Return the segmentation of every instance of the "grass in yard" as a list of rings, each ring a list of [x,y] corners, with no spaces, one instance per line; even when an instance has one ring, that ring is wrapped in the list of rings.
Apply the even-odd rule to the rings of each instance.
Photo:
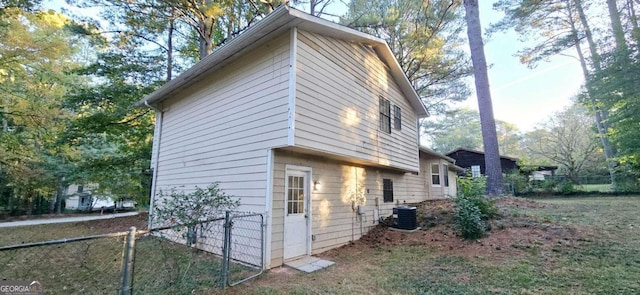
[[[583,185],[575,185],[575,189],[578,191],[587,192],[596,192],[609,193],[613,191],[612,188],[611,184],[587,184]]]
[[[104,238],[4,251],[0,251],[0,280],[37,280],[42,283],[47,294],[113,294],[119,293],[122,281],[122,262],[125,236]],[[198,294],[219,292],[218,281],[221,264],[220,258],[214,254],[189,248],[182,244],[174,243],[158,237],[144,236],[136,239],[136,247],[133,286],[134,294]],[[146,228],[147,215],[73,223],[53,224],[7,228],[0,228],[0,246],[100,234],[125,231],[131,226]],[[233,265],[232,271],[238,272],[243,270]]]
[[[638,275],[640,271],[640,197],[620,197],[579,197],[530,200],[507,198],[498,202],[502,217],[492,222],[492,229],[486,237],[475,241],[464,241],[455,236],[450,226],[452,207],[449,201],[427,202],[419,215],[423,230],[410,234],[389,231],[379,227],[360,241],[323,253],[320,257],[336,262],[336,266],[311,274],[300,273],[288,268],[278,268],[244,284],[225,290],[229,294],[612,294],[640,294]],[[49,294],[107,294],[116,292],[120,284],[123,237],[0,252],[0,279],[40,279]],[[217,294],[220,259],[214,255],[149,236],[137,240],[134,294]],[[15,230],[0,229],[0,242],[4,244],[99,233],[126,230],[134,220],[125,221],[121,224],[95,222],[25,227]]]
[[[274,269],[258,279],[228,290],[229,294],[640,294],[640,288],[640,242],[638,238],[640,223],[640,197],[595,197],[581,198],[573,197],[566,199],[552,199],[533,202],[519,199],[511,199],[501,203],[502,218],[493,223],[493,229],[486,238],[476,241],[463,241],[453,236],[446,225],[438,224],[418,233],[401,235],[385,231],[374,239],[377,243],[367,239],[323,254],[323,258],[335,261],[337,265],[316,273],[304,274],[285,268]],[[434,220],[435,209],[423,215],[430,223]],[[425,206],[442,207],[440,203]]]
[[[148,217],[148,213],[141,213],[135,216],[115,218],[111,219],[95,220],[87,222],[78,222],[51,224],[47,224],[31,226],[7,227],[0,228],[0,246],[4,246],[53,240],[59,239],[76,237],[128,231],[131,226],[135,226],[139,229],[146,229]]]

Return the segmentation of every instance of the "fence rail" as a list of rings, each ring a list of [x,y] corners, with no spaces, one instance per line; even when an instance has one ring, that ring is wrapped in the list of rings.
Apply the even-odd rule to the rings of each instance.
[[[264,255],[265,225],[263,213],[227,212],[224,217],[199,222],[193,225],[175,225],[139,230],[132,226],[130,231],[26,243],[0,247],[0,280],[39,280],[48,294],[104,294],[108,293],[131,294],[179,294],[210,291],[233,286],[260,275],[264,267]]]

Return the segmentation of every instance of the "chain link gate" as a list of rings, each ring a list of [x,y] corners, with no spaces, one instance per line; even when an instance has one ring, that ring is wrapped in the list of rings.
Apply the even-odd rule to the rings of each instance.
[[[263,273],[264,265],[264,256],[265,228],[264,215],[259,213],[238,213],[226,212],[225,219],[225,240],[223,248],[223,262],[221,284],[223,289],[227,286],[234,286],[241,283],[258,276]]]

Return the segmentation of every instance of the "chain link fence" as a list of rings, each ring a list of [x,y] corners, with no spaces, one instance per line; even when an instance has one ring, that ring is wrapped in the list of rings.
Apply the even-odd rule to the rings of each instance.
[[[0,280],[6,280],[39,281],[48,294],[115,294],[119,290],[121,283],[121,278],[123,247],[127,232],[48,241],[0,247]]]
[[[186,294],[214,292],[238,284],[261,274],[263,269],[265,223],[263,214],[236,212],[226,212],[225,217],[200,222],[194,225],[177,225],[139,230],[132,228],[126,232],[122,232],[19,244],[0,247],[0,280],[39,280],[47,294]],[[16,228],[16,230],[29,231],[30,226]]]

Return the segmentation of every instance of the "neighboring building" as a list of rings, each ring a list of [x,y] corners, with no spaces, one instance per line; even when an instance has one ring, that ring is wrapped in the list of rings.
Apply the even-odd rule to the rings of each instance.
[[[484,152],[480,151],[463,148],[459,148],[446,154],[449,157],[455,160],[455,164],[467,170],[474,177],[485,175],[485,167]],[[544,179],[545,175],[553,176],[554,172],[558,167],[556,166],[546,166],[520,167],[517,162],[519,160],[516,158],[504,156],[500,156],[502,172],[506,174],[515,170],[520,171],[526,170],[527,171],[532,171],[532,177],[537,180],[541,178]]]
[[[90,184],[86,185],[76,184],[70,184],[63,192],[65,203],[65,210],[84,211],[89,211],[112,210],[116,207],[116,210],[135,210],[135,203],[132,199],[120,198],[115,201],[113,197],[106,195],[97,195],[93,192],[98,188],[98,184]]]
[[[449,157],[455,160],[456,165],[466,169],[471,172],[472,176],[476,177],[480,175],[485,175],[485,167],[484,152],[480,151],[463,148],[459,148],[446,154]],[[507,173],[518,169],[517,159],[512,157],[500,156],[500,161],[503,173]]]
[[[240,199],[241,210],[266,213],[266,267],[274,267],[297,257],[319,253],[359,238],[381,218],[391,215],[393,206],[455,194],[455,179],[450,171],[456,169],[449,157],[419,149],[418,119],[427,116],[427,111],[384,40],[342,26],[287,7],[282,6],[185,72],[139,102],[137,106],[148,105],[157,112],[152,157],[153,176],[151,214],[159,192],[174,187],[188,191],[217,182],[225,192]]]
[[[455,164],[455,160],[449,157],[424,147],[420,147],[420,152],[421,176],[424,179],[427,191],[427,199],[439,199],[456,196],[457,192],[457,175],[463,173],[465,169]],[[420,191],[419,187],[416,191]]]

